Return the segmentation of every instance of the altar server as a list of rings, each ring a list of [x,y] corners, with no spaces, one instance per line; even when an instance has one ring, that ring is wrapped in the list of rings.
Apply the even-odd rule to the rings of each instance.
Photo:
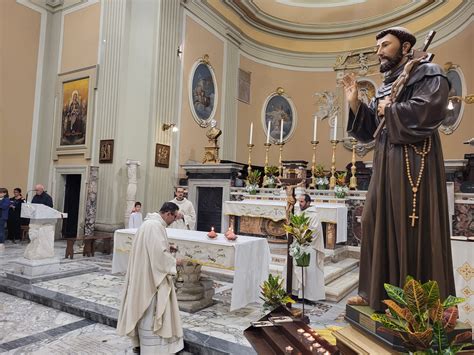
[[[175,190],[175,198],[169,202],[174,203],[179,206],[179,211],[176,220],[168,227],[173,228],[180,229],[195,230],[196,216],[195,210],[192,203],[188,199],[184,197],[184,189],[178,186]]]

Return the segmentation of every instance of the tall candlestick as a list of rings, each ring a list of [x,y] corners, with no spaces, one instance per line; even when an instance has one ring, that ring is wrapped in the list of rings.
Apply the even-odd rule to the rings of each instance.
[[[283,141],[283,125],[284,121],[283,123],[283,117],[281,120],[280,135],[280,143],[284,142]]]
[[[333,140],[337,140],[337,123],[338,119],[336,114],[334,124],[334,135]]]
[[[267,133],[266,144],[269,144],[270,135],[271,127],[271,120],[269,120],[268,123]]]
[[[313,147],[313,151],[312,162],[311,170],[312,174],[311,175],[311,179],[310,188],[316,188],[316,175],[315,177],[316,171],[316,147],[318,143],[319,145],[319,141],[312,140],[311,143]]]
[[[317,116],[314,116],[313,134],[313,141],[316,141],[317,125]]]
[[[249,141],[249,145],[252,145],[253,131],[253,121],[250,126],[250,130]]]
[[[330,184],[330,189],[334,189],[336,185],[336,179],[335,175],[336,169],[336,148],[338,141],[339,140],[333,139],[335,140],[331,140],[332,146],[332,151],[331,170]]]
[[[248,170],[248,174],[249,176],[252,170],[251,163],[251,157],[252,149],[254,145],[253,144],[249,144],[247,145],[248,147],[249,152],[248,159],[248,165],[247,172]]]

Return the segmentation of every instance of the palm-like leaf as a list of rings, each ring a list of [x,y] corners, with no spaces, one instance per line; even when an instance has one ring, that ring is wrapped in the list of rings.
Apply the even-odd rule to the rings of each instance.
[[[384,287],[389,297],[396,302],[401,305],[407,306],[407,303],[405,300],[405,295],[403,289],[400,288],[389,284],[385,282]]]
[[[382,324],[385,328],[392,329],[390,330],[401,332],[405,332],[405,327],[392,319],[391,319],[387,316],[388,315],[375,313],[371,315],[371,319]]]
[[[408,337],[410,341],[415,347],[417,349],[421,350],[425,350],[429,348],[433,337],[433,330],[434,329],[430,328],[422,332],[408,332]]]
[[[405,285],[403,289],[404,290],[405,298],[408,307],[413,314],[419,315],[423,314],[427,307],[427,298],[421,285],[418,281],[414,280],[409,280]]]
[[[466,301],[466,300],[467,299],[458,297],[452,296],[451,295],[447,297],[443,303],[443,307],[447,308],[450,307],[451,307]]]
[[[440,300],[438,299],[436,303],[429,309],[429,317],[433,323],[437,322],[441,322],[443,318],[443,313],[444,309]]]
[[[429,281],[422,285],[423,289],[427,298],[427,304],[428,308],[429,308],[435,305],[439,299],[440,294],[439,289],[438,283],[435,281]]]
[[[444,329],[448,332],[452,331],[455,328],[459,314],[457,307],[454,306],[447,309],[445,309],[443,316],[443,321]]]

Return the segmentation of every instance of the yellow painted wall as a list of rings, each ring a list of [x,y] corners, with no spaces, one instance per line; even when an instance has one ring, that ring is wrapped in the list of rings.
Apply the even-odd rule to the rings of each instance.
[[[186,16],[186,29],[183,50],[183,78],[182,109],[180,121],[180,141],[179,164],[183,164],[189,160],[198,161],[202,161],[204,154],[204,146],[208,145],[208,140],[205,134],[207,129],[201,127],[197,124],[192,115],[189,103],[189,79],[191,70],[195,62],[207,53],[216,77],[218,93],[217,108],[215,117],[219,128],[221,119],[220,114],[221,110],[222,90],[223,84],[222,79],[224,51],[224,45],[222,41],[203,27],[190,18]],[[182,169],[180,175],[185,175]]]
[[[254,125],[254,142],[255,146],[252,156],[252,162],[256,165],[264,165],[265,153],[263,144],[266,139],[265,130],[262,121],[262,109],[267,97],[279,87],[284,88],[285,92],[291,99],[296,107],[297,119],[297,126],[289,141],[285,144],[283,152],[283,160],[305,160],[311,163],[312,155],[312,148],[311,143],[313,132],[313,116],[316,111],[314,92],[335,91],[336,87],[336,72],[311,72],[295,71],[273,67],[253,61],[241,55],[240,66],[243,70],[251,72],[251,101],[250,105],[240,102],[238,103],[237,160],[246,163],[248,155],[247,145],[249,137],[249,128],[252,121]],[[317,148],[316,161],[329,168],[331,159],[332,149],[329,142],[330,127],[327,120],[318,122],[317,138],[320,142]],[[340,145],[337,148],[337,166],[341,168],[351,160],[351,153]],[[278,165],[279,150],[274,144],[270,149],[269,160],[269,165]]]
[[[8,188],[11,196],[15,187],[20,187],[23,191],[27,190],[28,169],[32,128],[39,42],[41,17],[38,12],[19,4],[14,0],[1,0],[0,5],[0,152],[0,186]]]
[[[305,160],[311,163],[312,155],[312,148],[310,142],[312,135],[312,116],[316,109],[314,105],[315,100],[312,95],[316,92],[329,91],[335,91],[335,85],[336,77],[334,72],[303,72],[277,68],[256,62],[241,55],[240,67],[244,70],[252,73],[251,96],[251,105],[238,101],[238,118],[237,161],[246,163],[248,155],[247,147],[250,123],[254,121],[254,142],[255,146],[252,156],[252,162],[256,165],[264,165],[264,143],[266,138],[262,122],[262,107],[267,97],[279,86],[283,87],[295,104],[298,118],[296,130],[283,149],[283,160]],[[449,61],[460,65],[466,79],[467,93],[474,94],[474,74],[470,60],[474,56],[472,39],[474,35],[474,24],[471,25],[452,39],[433,49],[435,56],[435,62],[441,65]],[[465,153],[472,153],[472,147],[461,143],[474,136],[474,105],[465,105],[463,119],[457,130],[451,136],[440,133],[444,152],[444,159],[463,159]],[[317,163],[322,163],[326,168],[330,167],[332,153],[329,138],[330,128],[327,121],[318,124],[318,133],[317,138],[320,142],[317,149]],[[336,164],[337,169],[343,169],[351,160],[351,152],[338,144]],[[271,146],[269,164],[278,166],[278,150],[277,146]],[[372,161],[372,152],[361,158],[357,156],[357,160]],[[375,76],[370,78],[379,81]]]
[[[64,18],[63,46],[61,52],[61,71],[62,73],[78,69],[97,64],[100,23],[100,2],[83,9],[66,14]]]

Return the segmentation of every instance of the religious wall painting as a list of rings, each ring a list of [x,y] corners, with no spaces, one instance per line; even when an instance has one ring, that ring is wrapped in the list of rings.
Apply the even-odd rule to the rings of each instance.
[[[262,124],[266,136],[268,127],[270,121],[270,142],[274,144],[280,141],[281,129],[283,124],[283,130],[282,141],[287,142],[295,130],[297,122],[297,115],[295,106],[291,98],[286,95],[283,88],[279,87],[276,91],[268,96],[263,106],[262,113]]]
[[[215,115],[217,105],[217,83],[214,71],[209,61],[209,56],[204,54],[204,57],[195,62],[191,70],[189,82],[189,99],[190,107],[193,117],[200,127],[206,128]]]
[[[251,84],[251,73],[243,70],[239,68],[239,72],[238,95],[238,100],[247,104],[250,104],[250,100],[251,94],[250,96]]]
[[[114,140],[110,139],[108,140],[100,140],[99,149],[99,163],[113,163],[114,149]]]
[[[465,103],[457,98],[466,95],[466,90],[464,76],[459,66],[449,62],[444,65],[444,69],[451,86],[450,93],[449,91],[448,109],[446,113],[446,117],[443,121],[439,129],[439,130],[445,134],[452,134],[457,128],[462,120]]]
[[[158,167],[169,168],[170,156],[170,145],[156,144],[155,155],[155,166]]]
[[[56,96],[57,102],[54,123],[54,139],[56,148],[53,154],[53,159],[57,160],[59,155],[83,154],[87,160],[92,156],[90,151],[93,125],[94,99],[94,90],[97,88],[96,77],[97,66],[92,66],[58,75],[56,87]]]
[[[68,82],[64,82],[62,91],[63,101],[63,105],[61,121],[61,138],[60,145],[64,146],[75,145],[81,145],[85,144],[88,104],[87,106],[89,83],[89,78],[87,77]]]

